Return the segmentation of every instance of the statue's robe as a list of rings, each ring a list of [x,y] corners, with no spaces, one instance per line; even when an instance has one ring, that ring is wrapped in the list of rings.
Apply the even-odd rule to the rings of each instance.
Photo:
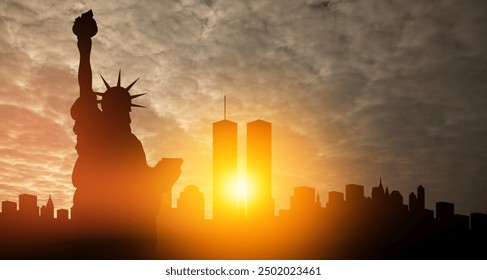
[[[105,113],[98,108],[96,99],[91,98],[79,97],[71,108],[71,114],[75,122],[74,131],[77,136],[77,143],[76,148],[78,156],[72,175],[73,184],[76,188],[73,201],[72,218],[76,225],[79,239],[97,241],[93,243],[87,242],[83,246],[90,245],[85,249],[93,251],[93,257],[100,258],[144,258],[155,247],[156,237],[156,217],[159,207],[163,187],[154,169],[147,165],[146,158],[141,142],[130,130],[130,120],[117,119]]]

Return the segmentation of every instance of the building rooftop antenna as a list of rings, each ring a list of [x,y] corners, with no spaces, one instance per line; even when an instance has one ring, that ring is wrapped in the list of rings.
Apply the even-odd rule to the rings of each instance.
[[[224,95],[224,120],[226,120],[226,95]]]

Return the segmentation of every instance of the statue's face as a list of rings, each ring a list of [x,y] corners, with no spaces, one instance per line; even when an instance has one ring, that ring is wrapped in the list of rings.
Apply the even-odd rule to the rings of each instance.
[[[112,87],[105,92],[102,99],[101,104],[102,110],[105,115],[106,116],[113,121],[120,124],[130,124],[131,122],[130,116],[131,108],[131,98],[129,92],[125,88],[119,87]]]

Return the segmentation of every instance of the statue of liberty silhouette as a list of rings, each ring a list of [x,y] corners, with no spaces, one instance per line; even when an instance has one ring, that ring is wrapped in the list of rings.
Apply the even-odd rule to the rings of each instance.
[[[107,91],[102,93],[93,91],[90,58],[92,38],[99,32],[91,10],[76,19],[72,29],[78,40],[77,44],[80,56],[78,78],[80,94],[71,109],[71,115],[75,122],[73,130],[77,137],[76,149],[78,156],[72,175],[72,182],[76,189],[73,200],[72,218],[76,226],[75,258],[104,259],[152,259],[157,239],[156,230],[156,216],[159,210],[162,193],[169,191],[180,175],[182,159],[163,159],[154,168],[147,165],[145,153],[140,141],[131,131],[131,107],[145,107],[131,102],[144,94],[130,94],[136,80],[126,87],[122,86],[121,71],[119,71],[116,85],[111,85],[101,76]]]

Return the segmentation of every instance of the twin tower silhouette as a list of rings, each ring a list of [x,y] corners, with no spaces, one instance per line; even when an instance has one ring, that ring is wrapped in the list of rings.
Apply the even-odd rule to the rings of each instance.
[[[226,119],[226,108],[224,120],[213,123],[213,220],[229,221],[238,219],[263,220],[270,218],[274,215],[274,202],[271,191],[271,182],[272,140],[271,123],[261,120],[252,121],[247,124],[247,162],[245,179],[238,178],[237,123]]]

